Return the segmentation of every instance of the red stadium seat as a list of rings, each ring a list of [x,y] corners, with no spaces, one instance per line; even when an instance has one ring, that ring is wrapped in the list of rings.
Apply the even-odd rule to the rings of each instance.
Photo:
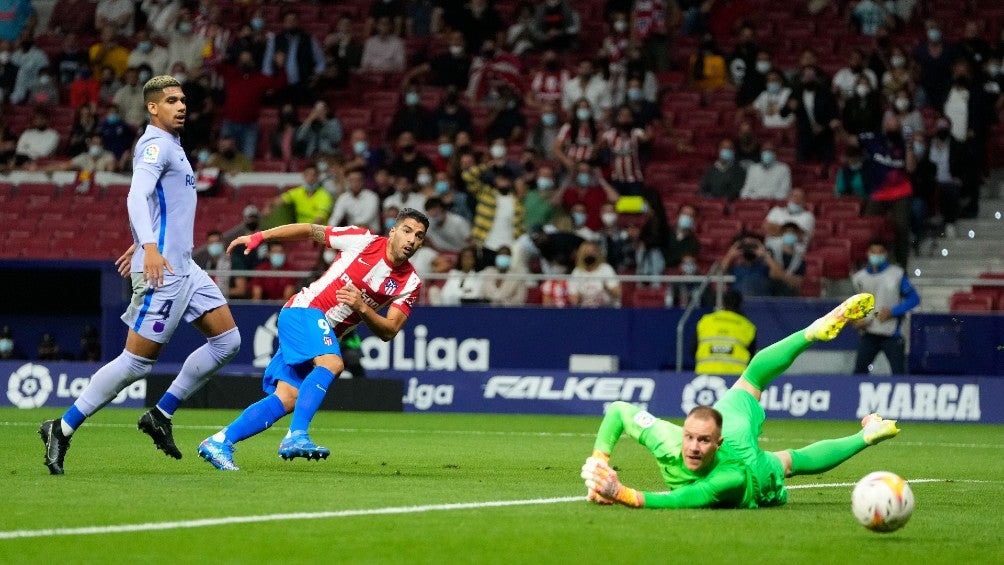
[[[822,247],[815,252],[823,259],[822,270],[822,276],[831,279],[845,279],[849,277],[852,268],[851,255],[851,242],[847,240],[832,239],[826,246]]]
[[[861,214],[861,201],[856,198],[845,198],[837,200],[824,200],[819,203],[819,211],[817,215],[823,218],[834,220],[853,218],[858,218]]]
[[[993,310],[993,302],[990,296],[974,294],[970,292],[959,291],[953,294],[950,300],[950,310],[954,312],[988,312]]]
[[[656,287],[640,285],[634,287],[630,295],[625,297],[629,301],[624,305],[639,308],[663,308],[665,305],[666,293],[666,289],[660,286]]]
[[[741,199],[734,201],[731,205],[731,210],[730,217],[734,218],[741,221],[764,221],[769,211],[773,205],[773,201],[762,199],[751,199],[747,200]]]

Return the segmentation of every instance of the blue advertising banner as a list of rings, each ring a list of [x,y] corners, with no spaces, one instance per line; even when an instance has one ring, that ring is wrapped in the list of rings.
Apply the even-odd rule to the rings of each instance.
[[[3,361],[0,364],[0,379],[6,380],[5,394],[0,395],[0,407],[11,406],[26,409],[44,407],[68,407],[80,396],[90,380],[90,376],[102,365],[100,363]],[[144,407],[146,393],[146,380],[139,380],[125,388],[109,405],[114,406],[134,408]]]
[[[421,412],[516,413],[601,415],[608,403],[620,400],[638,405],[663,418],[682,418],[697,404],[713,404],[731,385],[735,378],[689,373],[655,372],[630,372],[607,374],[544,372],[530,370],[460,374],[441,372],[384,374],[380,376],[404,379],[404,411]],[[764,392],[761,402],[769,418],[799,418],[837,420],[857,420],[875,411],[884,417],[903,420],[987,423],[1004,423],[1004,406],[997,400],[1004,397],[1004,379],[972,376],[926,378],[910,377],[885,378],[853,376],[812,376],[786,375],[776,379]]]

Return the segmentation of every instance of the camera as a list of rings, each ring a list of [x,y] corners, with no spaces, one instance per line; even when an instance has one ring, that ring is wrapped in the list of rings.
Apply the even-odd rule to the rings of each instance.
[[[739,250],[742,254],[744,258],[747,262],[754,262],[757,258],[757,254],[758,246],[756,242],[750,241],[745,241],[740,244]]]

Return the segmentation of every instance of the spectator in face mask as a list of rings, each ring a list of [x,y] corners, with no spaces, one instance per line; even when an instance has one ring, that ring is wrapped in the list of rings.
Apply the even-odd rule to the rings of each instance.
[[[731,201],[737,199],[745,181],[746,171],[737,161],[733,140],[725,138],[720,142],[718,156],[714,163],[706,170],[702,178],[699,188],[701,195],[708,198],[725,198]]]
[[[868,174],[864,157],[860,148],[855,146],[850,146],[845,149],[844,163],[837,172],[835,183],[835,195],[840,196],[857,196],[863,200],[868,196],[867,182]]]
[[[801,188],[796,187],[791,190],[788,201],[785,205],[773,207],[768,213],[764,222],[764,234],[769,237],[776,237],[781,235],[783,226],[790,223],[796,224],[804,234],[803,242],[808,243],[812,236],[814,230],[815,220],[813,214],[806,207],[806,198],[805,191]]]
[[[806,248],[802,229],[795,223],[785,223],[779,236],[767,238],[764,245],[768,252],[765,259],[769,269],[769,276],[771,283],[771,296],[799,296],[805,272],[805,263],[804,256]]]
[[[253,170],[252,162],[242,153],[237,150],[236,139],[229,136],[220,137],[217,147],[217,151],[211,154],[206,162],[206,166],[218,168],[228,174],[234,175],[241,172],[249,172]]]
[[[603,226],[596,234],[596,241],[611,267],[616,271],[620,272],[629,259],[628,255],[633,252],[627,231],[619,223],[619,218],[613,203],[605,203],[601,208],[600,216]]]
[[[515,278],[505,278],[497,276],[512,273],[512,252],[508,246],[501,246],[494,257],[494,264],[487,266],[479,272],[482,283],[482,295],[491,305],[508,306],[522,305],[526,302],[527,288],[526,280]]]
[[[316,164],[311,164],[303,169],[303,184],[290,189],[284,192],[275,199],[272,206],[292,206],[296,223],[309,223],[325,225],[333,209],[333,200],[331,194],[320,184],[319,173]]]
[[[583,222],[575,228],[583,226],[594,232],[602,228],[602,221],[600,215],[603,204],[618,201],[619,195],[616,190],[604,179],[601,171],[597,168],[593,168],[588,162],[581,161],[576,164],[575,173],[566,185],[552,197],[552,204],[560,206],[571,215],[576,205],[581,203],[582,207],[580,213],[584,214]]]
[[[700,253],[700,243],[696,236],[697,231],[696,222],[697,213],[695,208],[689,205],[685,205],[680,208],[674,228],[670,234],[666,252],[666,260],[669,267],[677,267],[684,256],[698,257]]]
[[[406,87],[400,101],[400,105],[393,117],[387,132],[389,139],[394,139],[407,132],[411,134],[416,140],[427,141],[434,139],[436,135],[431,112],[420,104],[420,94],[416,85]]]
[[[577,252],[576,265],[569,277],[568,284],[569,298],[572,305],[587,307],[617,306],[620,302],[621,288],[614,269],[607,263],[596,243],[588,241],[581,244]]]
[[[881,96],[870,85],[868,79],[861,77],[855,86],[852,94],[846,99],[841,117],[841,122],[844,130],[853,135],[879,131],[883,117]]]
[[[137,68],[145,64],[152,70],[156,70],[157,75],[167,70],[169,63],[167,50],[163,47],[152,41],[149,29],[142,29],[137,31],[134,37],[135,41],[135,48],[129,53],[128,64],[129,67]],[[146,80],[142,80],[141,83],[145,83],[151,77],[147,77]]]
[[[248,298],[250,293],[248,277],[236,277],[229,274],[233,267],[230,255],[226,253],[222,234],[216,230],[208,233],[204,249],[204,258],[200,264],[207,271],[216,273],[211,276],[225,296],[231,298]]]
[[[425,245],[440,252],[458,252],[469,243],[471,225],[465,218],[446,209],[442,200],[437,197],[426,199],[425,206],[426,214],[430,221],[430,225],[426,237]]]
[[[297,279],[292,277],[256,277],[251,280],[251,299],[256,300],[288,300],[295,292]],[[286,257],[283,244],[279,242],[271,242],[268,247],[268,258],[254,270],[259,271],[277,271],[288,270],[286,263]]]
[[[788,197],[791,190],[791,173],[790,168],[787,164],[779,162],[772,143],[763,143],[760,162],[752,164],[748,169],[744,185],[740,194],[740,198],[747,199],[769,199],[780,200]]]
[[[581,202],[576,202],[571,208],[569,212],[572,222],[573,233],[587,241],[595,241],[599,238],[596,232],[585,225],[587,217],[585,204]]]
[[[756,112],[764,127],[773,128],[784,128],[789,126],[794,122],[794,118],[791,114],[783,115],[782,112],[785,108],[792,93],[791,89],[784,84],[782,74],[778,71],[772,70],[767,73],[765,88],[756,98],[751,105],[751,109]]]

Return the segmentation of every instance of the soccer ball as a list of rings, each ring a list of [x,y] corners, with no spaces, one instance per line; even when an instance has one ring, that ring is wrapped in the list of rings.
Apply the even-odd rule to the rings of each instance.
[[[876,471],[865,476],[856,485],[852,494],[852,509],[855,516],[861,524],[870,530],[878,532],[892,532],[904,526],[911,517],[914,507],[914,497],[909,485],[904,479],[893,473],[885,471]]]

